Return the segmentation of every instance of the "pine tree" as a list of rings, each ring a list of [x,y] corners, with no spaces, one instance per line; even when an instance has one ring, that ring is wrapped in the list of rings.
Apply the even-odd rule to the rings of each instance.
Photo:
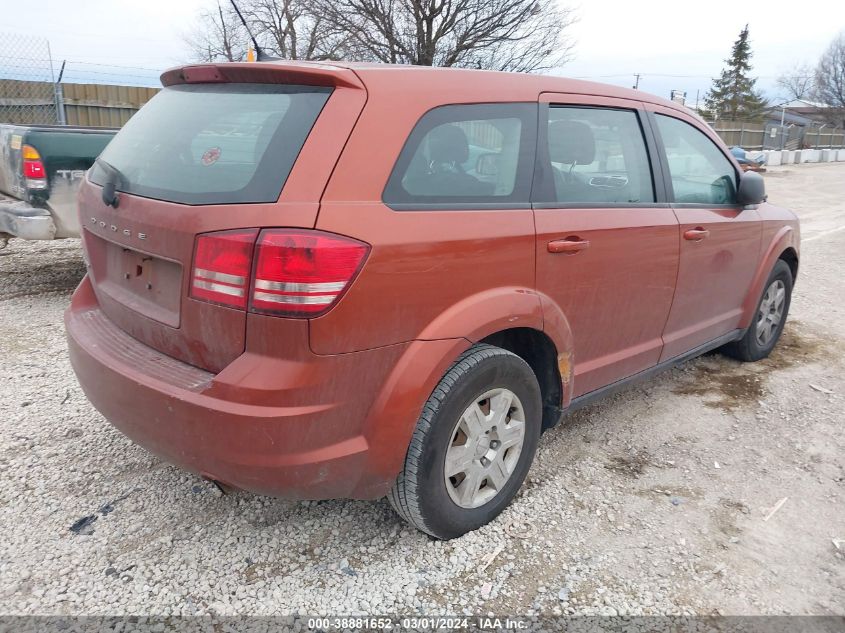
[[[731,57],[725,61],[727,65],[718,79],[714,79],[712,88],[705,98],[705,108],[712,119],[749,120],[761,119],[768,104],[759,91],[755,89],[756,79],[749,77],[751,55],[748,25],[746,25],[733,45]]]

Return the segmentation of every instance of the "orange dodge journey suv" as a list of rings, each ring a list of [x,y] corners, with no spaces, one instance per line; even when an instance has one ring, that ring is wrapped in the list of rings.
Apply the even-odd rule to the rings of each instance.
[[[85,393],[97,409],[129,438],[169,461],[222,485],[290,498],[388,498],[400,516],[437,538],[452,538],[489,522],[512,500],[529,470],[541,433],[557,423],[564,412],[713,348],[748,362],[767,357],[782,332],[798,267],[799,226],[793,213],[766,203],[761,175],[744,173],[713,131],[685,108],[646,93],[555,77],[407,66],[270,62],[185,66],[162,74],[163,89],[120,131],[88,173],[78,196],[87,272],[65,316],[72,364]]]

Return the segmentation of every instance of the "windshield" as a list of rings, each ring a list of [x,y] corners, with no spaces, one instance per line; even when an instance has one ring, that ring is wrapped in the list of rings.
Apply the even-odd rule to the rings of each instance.
[[[331,93],[331,88],[268,84],[197,84],[166,87],[129,120],[102,153],[102,161],[120,174],[114,183],[118,191],[156,199],[189,204],[255,203],[276,201],[311,128]],[[102,186],[116,177],[113,172],[98,162],[91,170],[90,180]]]

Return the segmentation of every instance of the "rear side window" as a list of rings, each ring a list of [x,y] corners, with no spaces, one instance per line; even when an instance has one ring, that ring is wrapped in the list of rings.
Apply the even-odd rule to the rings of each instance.
[[[117,190],[150,198],[188,204],[257,203],[276,200],[311,129],[331,93],[331,88],[268,84],[197,84],[166,87],[126,123],[100,157],[120,172]],[[92,182],[103,185],[111,175],[96,163],[90,175]]]
[[[690,124],[674,118],[658,114],[656,117],[658,129],[665,149],[675,202],[682,203],[713,204],[736,204],[736,173],[732,164],[710,138]]]
[[[426,113],[412,131],[395,165],[383,195],[385,203],[396,209],[429,208],[500,208],[529,205],[535,146],[536,104],[512,103],[508,104],[479,104],[442,106]]]
[[[553,197],[549,202],[568,205],[587,204],[634,204],[655,202],[655,197],[648,154],[637,114],[631,110],[604,108],[554,106],[549,109],[547,140],[553,186],[547,189]]]

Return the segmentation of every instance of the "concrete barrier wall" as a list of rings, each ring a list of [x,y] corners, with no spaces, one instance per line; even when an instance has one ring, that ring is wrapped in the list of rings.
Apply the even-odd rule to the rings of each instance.
[[[845,148],[826,148],[824,149],[784,150],[765,150],[761,152],[748,152],[748,157],[752,159],[762,155],[766,160],[766,165],[774,166],[809,163],[830,162],[845,162]]]
[[[766,165],[773,166],[778,166],[782,164],[782,152],[777,150],[771,150],[763,153],[766,159]]]
[[[765,159],[765,165],[772,166],[776,166],[808,163],[845,162],[845,148],[828,148],[817,150],[810,149],[800,150],[773,150],[753,151],[747,152],[746,156],[750,160],[757,160],[761,157]]]

